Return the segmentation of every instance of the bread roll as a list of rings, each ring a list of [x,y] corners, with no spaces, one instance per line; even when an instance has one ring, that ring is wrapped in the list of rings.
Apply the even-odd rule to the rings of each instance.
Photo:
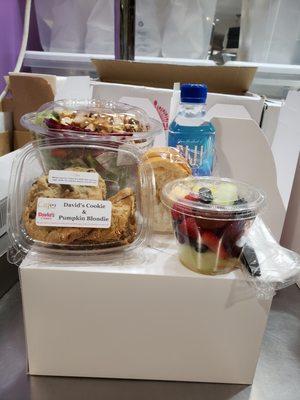
[[[172,225],[170,211],[161,203],[161,192],[164,185],[171,181],[191,175],[191,169],[186,160],[182,157],[177,149],[168,147],[158,147],[156,148],[152,148],[145,153],[143,157],[143,163],[151,166],[153,170],[155,178],[155,184],[156,190],[154,199],[152,200],[153,204],[152,227],[155,232],[172,232]]]

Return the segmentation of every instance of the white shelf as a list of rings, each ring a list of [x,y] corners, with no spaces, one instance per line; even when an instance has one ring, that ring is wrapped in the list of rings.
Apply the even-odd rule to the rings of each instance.
[[[251,90],[262,95],[266,94],[270,97],[279,98],[284,98],[289,88],[300,89],[300,65],[271,64],[235,61],[228,61],[224,66],[230,66],[243,67],[245,66],[258,68]],[[24,66],[32,68],[33,72],[43,72],[66,75],[92,73],[96,75],[96,71],[90,59],[114,59],[114,55],[110,54],[105,55],[76,53],[48,52],[30,51],[26,51],[24,61]],[[154,62],[168,64],[211,66],[216,65],[214,61],[210,60],[187,59],[179,58],[145,57],[136,56],[135,60],[138,61],[153,63]]]
[[[106,59],[113,60],[115,56],[111,54],[103,55],[96,54],[76,53],[50,52],[32,51],[26,51],[24,59],[24,66],[34,68],[39,67],[44,68],[67,69],[69,68],[87,70],[91,71],[95,70],[91,61],[91,59]],[[177,58],[147,57],[143,56],[136,56],[134,60],[139,61],[152,63],[157,62],[167,64],[194,65],[215,65],[215,62],[211,60],[205,60]]]

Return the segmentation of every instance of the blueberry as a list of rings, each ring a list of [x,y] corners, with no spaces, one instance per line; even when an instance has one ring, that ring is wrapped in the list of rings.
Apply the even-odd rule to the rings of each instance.
[[[204,203],[208,204],[212,202],[213,200],[213,196],[211,190],[207,188],[203,187],[199,189],[199,200]]]
[[[185,243],[185,239],[184,235],[180,232],[179,227],[179,223],[178,223],[174,221],[173,222],[173,226],[176,239],[177,237],[178,242],[182,244]]]
[[[179,220],[172,220],[173,229],[176,231],[177,231],[178,227],[179,226],[181,221]]]
[[[175,235],[177,239],[180,244],[184,244],[186,241],[186,239],[184,235],[177,231],[175,231]]]

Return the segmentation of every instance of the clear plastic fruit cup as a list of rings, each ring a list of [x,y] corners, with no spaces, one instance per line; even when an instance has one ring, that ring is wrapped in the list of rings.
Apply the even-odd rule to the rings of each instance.
[[[178,245],[179,258],[183,265],[196,272],[210,275],[221,274],[229,272],[240,264],[240,258],[242,254],[246,234],[256,217],[265,205],[265,196],[261,191],[248,184],[225,178],[209,177],[190,177],[169,182],[163,189],[162,198],[163,202],[171,211],[173,226]]]

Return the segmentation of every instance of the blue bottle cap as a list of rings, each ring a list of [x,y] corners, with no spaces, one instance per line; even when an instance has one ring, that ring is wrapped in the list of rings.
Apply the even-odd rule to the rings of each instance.
[[[185,84],[181,84],[181,102],[186,103],[204,103],[206,102],[207,94],[207,87],[205,84],[201,84],[183,83]]]

